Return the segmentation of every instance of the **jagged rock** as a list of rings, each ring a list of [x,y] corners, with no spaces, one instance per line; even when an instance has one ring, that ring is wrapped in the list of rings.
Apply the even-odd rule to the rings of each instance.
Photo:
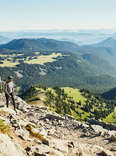
[[[12,125],[13,128],[14,126],[15,130],[17,129],[20,129],[20,126],[18,120],[19,120],[16,115],[12,114],[9,114],[8,119],[9,117],[9,120]]]
[[[111,141],[116,141],[116,136],[112,135],[111,137]]]
[[[95,134],[99,135],[104,136],[108,134],[108,130],[105,129],[101,126],[97,125],[91,125],[91,128],[94,130]]]
[[[59,120],[63,120],[65,119],[56,113],[52,113],[54,114],[46,114],[46,118],[50,120],[56,120],[54,119]]]
[[[54,128],[52,128],[48,130],[48,135],[53,135],[56,131],[56,129]]]
[[[65,156],[62,152],[52,149],[50,149],[49,156]]]
[[[32,147],[26,147],[25,150],[27,154],[27,155],[31,156],[33,154]]]
[[[46,156],[46,154],[40,154],[36,152],[34,152],[34,156]]]
[[[99,125],[108,130],[116,130],[116,124],[109,124],[104,122],[100,120],[98,120],[92,119],[88,121],[92,126],[92,124],[95,125]]]
[[[35,154],[35,153],[41,156],[68,156],[66,155],[65,155],[61,152],[55,149],[48,146],[47,146],[40,144],[42,145],[33,147],[32,150],[33,152],[31,153]],[[38,147],[38,151],[35,149]]]
[[[40,129],[39,127],[40,134],[44,137],[46,138],[47,136],[47,132],[42,126]]]
[[[31,148],[30,147],[26,147],[25,151],[26,149],[26,152],[30,152],[31,150]]]
[[[28,109],[32,107],[30,106],[24,101],[19,97],[17,96],[15,96],[15,100],[17,107],[17,109],[23,111],[23,113],[29,112],[28,111]]]
[[[116,153],[116,147],[113,147],[109,150],[111,151],[115,151]]]
[[[60,126],[64,127],[64,122],[61,120],[58,121],[58,126]]]
[[[8,136],[4,134],[0,134],[0,156],[25,156],[25,155],[22,148],[18,145],[12,142]]]
[[[5,107],[1,108],[0,109],[0,110],[10,114],[16,115],[16,113],[13,109]]]
[[[70,148],[74,148],[75,147],[73,142],[71,141],[72,142],[68,142],[68,147]]]
[[[47,110],[48,110],[48,107],[46,106],[40,106],[40,109]]]
[[[63,153],[68,155],[68,148],[67,141],[65,140],[56,139],[52,139],[50,142],[51,146],[55,148],[53,149],[55,149]]]
[[[65,117],[66,120],[75,120],[75,118],[73,116],[66,114]]]
[[[26,119],[23,120],[19,120],[18,123],[21,127],[24,127],[28,124],[30,123],[27,121],[24,120]]]
[[[49,142],[40,132],[38,128],[34,128],[32,125],[28,124],[27,126],[26,124],[26,128],[25,126],[26,130],[30,131],[29,132],[32,136],[37,138],[41,140],[43,144],[44,144],[49,146]]]
[[[114,156],[112,152],[103,148],[103,147],[98,146],[94,145],[93,147],[93,151],[94,151],[98,154],[96,155],[100,155],[100,154],[104,156]],[[98,151],[100,152],[97,152]]]
[[[101,152],[97,154],[100,156],[114,156],[112,154],[107,151],[101,151]]]
[[[15,134],[21,138],[26,141],[29,139],[29,132],[25,129],[21,129],[23,128],[17,130],[16,129]]]

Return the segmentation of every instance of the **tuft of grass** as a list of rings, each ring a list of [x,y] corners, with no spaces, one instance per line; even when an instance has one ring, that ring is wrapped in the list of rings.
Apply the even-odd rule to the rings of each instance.
[[[34,137],[38,138],[43,144],[49,145],[48,139],[47,141],[39,132],[34,132],[33,129],[32,125],[28,124],[27,126],[26,124],[26,128],[25,126],[26,130],[28,130],[31,136]]]
[[[8,125],[5,124],[3,120],[0,119],[0,132],[5,133],[9,134],[7,133],[9,133],[9,129]]]

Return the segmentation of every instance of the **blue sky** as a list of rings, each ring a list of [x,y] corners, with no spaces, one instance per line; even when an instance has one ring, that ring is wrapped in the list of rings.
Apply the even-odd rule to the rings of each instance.
[[[116,0],[0,0],[0,31],[15,30],[19,30],[38,29],[107,29],[116,28]]]

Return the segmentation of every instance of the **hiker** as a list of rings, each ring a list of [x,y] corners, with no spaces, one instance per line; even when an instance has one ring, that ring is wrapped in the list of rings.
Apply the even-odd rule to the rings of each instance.
[[[8,82],[6,83],[5,90],[6,104],[7,108],[9,104],[9,100],[13,100],[12,101],[14,108],[15,112],[16,110],[16,106],[14,98],[14,85],[12,76],[8,76]]]

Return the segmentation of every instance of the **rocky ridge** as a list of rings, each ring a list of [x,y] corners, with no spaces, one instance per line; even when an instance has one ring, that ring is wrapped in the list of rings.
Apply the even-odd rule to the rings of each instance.
[[[107,124],[100,121],[92,120],[86,123],[82,123],[78,121],[71,116],[67,115],[62,116],[54,112],[51,112],[48,107],[44,106],[37,107],[28,104],[20,98],[16,96],[15,98],[17,105],[17,114],[13,109],[12,105],[8,108],[5,107],[5,97],[1,93],[0,98],[0,121],[3,121],[5,125],[6,125],[10,128],[4,134],[0,129],[0,156],[58,156],[116,156],[116,125]],[[1,130],[1,124],[0,127]]]

